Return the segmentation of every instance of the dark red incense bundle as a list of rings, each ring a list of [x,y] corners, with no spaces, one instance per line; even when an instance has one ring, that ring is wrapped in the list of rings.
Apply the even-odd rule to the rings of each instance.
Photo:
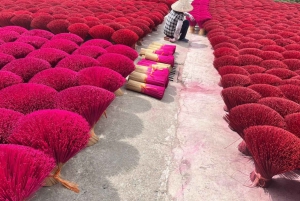
[[[286,59],[282,61],[288,68],[289,69],[293,71],[300,70],[300,60],[298,59]]]
[[[52,33],[56,34],[63,33],[68,33],[68,28],[70,25],[70,24],[67,20],[61,19],[57,19],[53,20],[49,23],[48,22],[47,27]]]
[[[81,47],[86,46],[96,46],[104,48],[106,48],[114,44],[112,44],[112,43],[106,40],[100,39],[92,39],[90,40],[89,40],[82,44]]]
[[[32,78],[29,80],[29,84],[30,83],[42,84],[50,87],[56,90],[56,91],[60,91],[70,87],[78,86],[77,74],[76,72],[66,68],[50,68],[52,69],[45,70],[38,73]]]
[[[280,53],[285,51],[286,49],[283,47],[276,45],[267,45],[261,48],[263,49],[261,50],[266,51],[275,51]]]
[[[297,76],[298,74],[290,70],[281,68],[274,68],[276,69],[272,69],[265,71],[265,73],[274,75],[282,79],[288,79],[294,76]]]
[[[275,51],[263,51],[261,55],[261,58],[265,60],[283,60],[284,58],[282,55],[282,53],[279,53]]]
[[[24,116],[24,115],[18,112],[8,109],[0,108],[0,144],[4,144],[8,143],[7,139],[11,134],[16,124],[21,117]]]
[[[281,85],[284,85],[288,84],[300,86],[300,80],[297,78],[292,77],[291,79],[282,80]]]
[[[130,47],[135,48],[135,45],[139,39],[139,36],[134,32],[128,29],[121,29],[114,32],[111,37],[112,41],[116,44],[122,44]]]
[[[28,200],[42,185],[42,183],[49,174],[53,169],[55,167],[55,163],[53,159],[42,152],[29,147],[14,145],[0,145],[0,161],[1,159],[0,176],[1,180],[0,185],[0,200],[8,200],[15,201]]]
[[[39,29],[34,29],[23,33],[22,36],[37,36],[45,38],[49,40],[54,36],[54,34],[48,31]]]
[[[29,84],[21,83],[23,84],[18,84],[10,86],[1,90],[0,93],[0,108],[5,108],[10,109],[26,114],[30,113],[37,110],[54,108],[54,101],[56,94],[57,96],[57,91],[49,87],[44,85],[34,84]]]
[[[99,87],[107,90],[111,92],[120,92],[119,89],[121,87],[125,84],[125,78],[121,75],[115,71],[112,70],[108,68],[100,67],[90,67],[82,70],[78,72],[78,79],[79,85],[89,85]],[[119,93],[117,94],[120,95]]]
[[[25,58],[14,60],[9,63],[2,68],[2,70],[7,71],[9,71],[15,73],[15,74],[20,76],[25,81],[23,82],[27,82],[36,74],[44,70],[52,68],[51,67],[51,66],[47,61],[40,59],[32,57],[27,57]]]
[[[68,28],[68,30],[69,32],[79,36],[80,37],[84,40],[88,35],[90,28],[87,24],[83,23],[75,23],[71,25]]]
[[[76,55],[80,55],[92,57],[92,58],[96,59],[100,56],[108,52],[107,51],[107,50],[101,47],[96,46],[92,46],[84,45],[86,46],[81,46],[71,54]]]
[[[23,81],[23,79],[19,76],[11,72],[7,71],[0,71],[0,90],[9,86],[16,84],[22,83]]]
[[[287,131],[277,127],[269,126],[254,126],[249,128],[244,131],[245,135],[245,140],[247,144],[247,147],[252,155],[254,162],[255,166],[255,170],[250,174],[250,178],[253,182],[252,186],[257,186],[265,188],[269,186],[271,181],[272,177],[279,174],[283,174],[294,170],[299,167],[300,155],[300,139],[291,133]]]
[[[299,104],[300,104],[300,86],[288,84],[284,85],[282,85],[278,86],[278,87],[283,93],[286,98]]]
[[[65,110],[71,111],[81,115],[87,120],[90,126],[91,130],[91,134],[94,140],[93,143],[91,141],[90,145],[95,144],[99,139],[94,132],[94,127],[97,122],[110,104],[114,99],[115,95],[109,91],[98,87],[92,86],[78,86],[76,87],[72,87],[64,90],[58,93],[56,100],[56,108],[60,109]]]
[[[224,66],[220,68],[219,67],[218,71],[221,77],[227,74],[238,74],[248,76],[250,75],[246,69],[245,71],[245,69],[238,66]]]
[[[278,112],[282,117],[285,117],[287,115],[295,113],[300,112],[300,105],[292,101],[285,98],[273,97],[266,97],[268,98],[263,98],[258,101],[259,104],[262,104],[267,106]]]
[[[40,29],[47,30],[48,28],[47,29],[47,24],[51,22],[53,19],[54,18],[50,15],[41,15],[34,17],[31,22],[30,26],[35,29]]]
[[[286,130],[287,130],[295,135],[300,139],[300,124],[299,126],[300,115],[299,110],[297,114],[296,112],[292,114],[293,113],[291,113],[286,116],[285,115],[285,120],[287,125]]]
[[[10,42],[0,45],[0,52],[6,54],[8,54],[14,56],[16,58],[21,58],[25,57],[30,53],[33,51],[34,51],[34,47],[26,43],[16,42]]]
[[[267,106],[255,103],[248,103],[250,104],[246,104],[240,105],[235,107],[230,110],[230,113],[225,115],[224,118],[228,123],[230,128],[234,131],[235,131],[243,138],[244,138],[244,134],[243,133],[244,129],[245,129],[251,126],[262,125],[269,125],[284,128],[285,126],[285,122],[282,116],[274,110]]]
[[[274,75],[263,73],[256,73],[249,76],[250,80],[251,78],[251,83],[254,84],[266,84],[273,85],[275,86],[280,84],[282,80],[282,79]]]
[[[27,115],[20,119],[8,140],[11,144],[17,144],[31,147],[36,149],[42,151],[49,156],[55,159],[57,167],[50,174],[44,185],[49,186],[59,182],[67,188],[78,193],[79,191],[78,186],[60,178],[60,172],[62,167],[68,160],[74,156],[81,150],[86,147],[90,137],[89,132],[89,124],[79,115],[68,111],[60,110],[40,110]]]
[[[92,38],[97,39],[104,39],[109,41],[111,38],[111,37],[115,31],[115,30],[108,26],[104,25],[96,25],[89,29],[89,33]]]
[[[251,74],[258,73],[263,73],[266,69],[262,67],[255,65],[248,65],[244,66],[240,66],[247,71],[249,71],[247,72]]]
[[[37,36],[22,36],[24,35],[21,36],[15,41],[18,42],[26,43],[33,46],[34,48],[39,49],[42,45],[48,41],[49,41],[48,39]]]
[[[99,62],[95,59],[87,56],[81,55],[70,55],[60,61],[56,66],[56,67],[67,68],[77,72],[85,68],[93,66],[99,66]]]
[[[69,54],[70,54],[76,50],[79,46],[74,42],[66,39],[51,39],[51,40],[45,43],[41,48],[53,48],[61,50]]]
[[[131,60],[127,57],[123,55],[115,53],[106,53],[98,58],[99,64],[100,66],[109,68],[119,73],[124,77],[127,77],[130,73],[134,71],[135,67],[133,61]]]
[[[114,45],[106,48],[106,51],[110,53],[116,53],[121,54],[128,57],[130,59],[134,61],[138,56],[138,55],[137,51],[125,45],[119,44],[118,45]]]
[[[254,84],[247,87],[257,92],[263,97],[284,97],[284,95],[280,89],[278,87],[267,84]]]
[[[126,89],[127,89],[141,93],[145,94],[160,100],[162,99],[164,95],[165,89],[164,87],[148,84],[139,82],[133,80],[129,80],[126,85]]]
[[[249,76],[242,75],[238,74],[227,74],[223,76],[222,76],[221,80],[221,84],[223,88],[226,88],[236,86],[246,86],[250,85],[251,81],[249,77]]]
[[[217,58],[224,56],[232,56],[236,57],[239,56],[239,52],[234,49],[226,47],[222,47],[217,49],[216,49],[213,54],[215,54],[213,55]]]
[[[77,45],[81,45],[84,41],[82,38],[75,34],[69,33],[62,33],[58,34],[52,37],[51,40],[62,39],[68,40],[73,42],[77,44]]]
[[[11,18],[11,20],[10,20],[12,24],[18,26],[23,27],[27,29],[30,29],[30,25],[32,20],[33,19],[31,15],[27,14],[20,14],[18,15],[17,15]]]
[[[234,66],[239,65],[239,61],[237,57],[229,56],[221,56],[223,57],[216,58],[213,63],[214,67],[218,70],[221,67],[225,66],[229,66],[233,65]]]
[[[28,57],[32,57],[45,60],[46,61],[50,63],[53,68],[60,60],[61,60],[69,55],[65,52],[64,51],[53,48],[44,48],[40,49],[33,51],[26,56]]]
[[[261,97],[261,95],[253,90],[245,87],[228,87],[230,88],[223,89],[221,93],[221,95],[227,108],[226,107],[226,111],[228,111],[232,109],[233,107],[244,104],[249,103],[256,103]]]
[[[256,56],[261,57],[262,53],[262,50],[254,48],[247,48],[239,50],[239,54],[242,55],[248,54]]]

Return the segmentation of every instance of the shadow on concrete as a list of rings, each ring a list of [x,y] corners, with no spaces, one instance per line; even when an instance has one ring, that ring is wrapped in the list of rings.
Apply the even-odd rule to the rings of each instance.
[[[114,142],[102,139],[99,143],[82,151],[65,164],[62,171],[62,177],[67,180],[78,184],[81,192],[77,194],[65,188],[60,183],[51,187],[45,187],[40,189],[32,199],[34,201],[51,201],[58,200],[70,201],[81,200],[105,200],[118,201],[120,200],[118,192],[106,178],[108,176],[112,176],[128,172],[138,165],[140,156],[138,150],[132,146],[124,142],[114,141]]]
[[[128,138],[132,138],[140,134],[144,128],[143,123],[139,117],[133,113],[131,112],[124,111],[123,112],[121,108],[110,108],[107,112],[108,117],[107,118],[102,118],[97,124],[95,130],[95,132],[98,136],[101,135],[108,140],[115,141]]]
[[[168,87],[166,88],[164,96],[162,100],[161,101],[165,103],[169,103],[174,102],[175,98],[174,100],[174,95],[175,97],[177,93],[176,92],[176,87],[168,85]]]
[[[126,111],[132,113],[143,113],[149,111],[152,107],[151,103],[147,100],[142,97],[136,95],[140,93],[134,93],[134,97],[132,96],[127,95],[120,98],[120,101],[117,106],[113,106],[119,108],[119,110],[122,110],[122,108],[126,108]],[[140,104],[135,104],[138,103]]]
[[[284,178],[275,178],[269,188],[265,189],[265,192],[269,194],[270,198],[270,200],[275,201],[282,201],[284,197],[284,201],[292,201],[299,200],[300,194],[300,181],[298,180],[292,180]]]

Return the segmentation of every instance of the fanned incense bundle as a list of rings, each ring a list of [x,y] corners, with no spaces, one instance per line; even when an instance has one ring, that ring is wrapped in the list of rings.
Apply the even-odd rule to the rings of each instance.
[[[145,94],[158,99],[161,100],[163,97],[165,89],[164,87],[152,85],[135,81],[130,79],[126,85],[126,89],[127,89],[141,93]]]
[[[82,70],[78,72],[78,81],[79,85],[89,85],[99,87],[107,90],[111,92],[115,92],[115,95],[123,95],[123,93],[120,88],[121,87],[123,86],[126,80],[125,79],[121,74],[108,68],[102,67],[90,67]]]
[[[81,115],[87,120],[90,126],[91,130],[91,138],[94,140],[89,142],[89,146],[95,144],[100,139],[95,135],[94,131],[94,127],[97,122],[101,116],[110,104],[114,99],[115,95],[109,91],[98,87],[85,85],[83,86],[71,87],[64,90],[58,93],[56,100],[56,108],[60,109],[65,110],[71,111]]]
[[[28,200],[41,186],[44,180],[55,167],[55,163],[53,159],[42,152],[29,147],[22,146],[16,145],[6,145],[2,144],[0,147],[0,159],[1,163],[0,170],[0,200],[11,201],[17,201]]]
[[[67,188],[75,192],[79,192],[77,185],[66,181],[60,178],[60,172],[63,165],[64,164],[81,150],[86,147],[90,137],[89,132],[89,126],[85,119],[79,115],[65,110],[39,110],[22,117],[17,124],[13,132],[8,139],[9,142],[13,144],[17,144],[31,147],[44,152],[49,156],[55,159],[56,163],[56,167],[45,181],[45,186],[51,186],[59,182]]]
[[[248,148],[253,158],[255,166],[255,170],[250,174],[250,178],[253,182],[252,186],[257,186],[265,188],[269,186],[271,181],[272,177],[279,174],[283,174],[287,172],[292,171],[299,167],[300,155],[300,139],[296,136],[289,132],[281,128],[270,126],[254,126],[245,130],[245,140]]]

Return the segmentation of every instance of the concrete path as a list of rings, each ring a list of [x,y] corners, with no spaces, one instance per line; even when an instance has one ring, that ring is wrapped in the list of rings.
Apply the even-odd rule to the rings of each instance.
[[[238,135],[228,129],[227,124],[223,119],[223,102],[220,95],[221,88],[217,84],[219,80],[219,75],[213,67],[213,54],[208,38],[194,34],[188,34],[189,43],[178,43],[176,56],[177,72],[174,82],[170,82],[162,101],[133,92],[124,90],[126,95],[116,98],[107,111],[108,119],[102,118],[98,124],[95,130],[101,139],[99,143],[82,151],[68,162],[63,169],[62,175],[65,179],[78,183],[81,191],[78,195],[64,188],[59,184],[50,188],[42,188],[32,200],[37,201],[194,201],[252,201],[271,200],[280,201],[299,200],[300,192],[300,182],[278,178],[268,190],[257,188],[250,188],[249,173],[253,170],[254,166],[251,160],[241,155],[236,148],[240,140]],[[158,30],[145,39],[142,47],[146,47],[153,41],[163,42],[162,24]]]

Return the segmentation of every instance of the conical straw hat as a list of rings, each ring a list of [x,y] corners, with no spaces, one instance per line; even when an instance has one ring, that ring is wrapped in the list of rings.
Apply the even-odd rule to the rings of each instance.
[[[193,6],[189,3],[189,0],[178,0],[178,1],[173,4],[172,3],[171,9],[172,7],[172,10],[179,12],[188,12],[193,10]]]

